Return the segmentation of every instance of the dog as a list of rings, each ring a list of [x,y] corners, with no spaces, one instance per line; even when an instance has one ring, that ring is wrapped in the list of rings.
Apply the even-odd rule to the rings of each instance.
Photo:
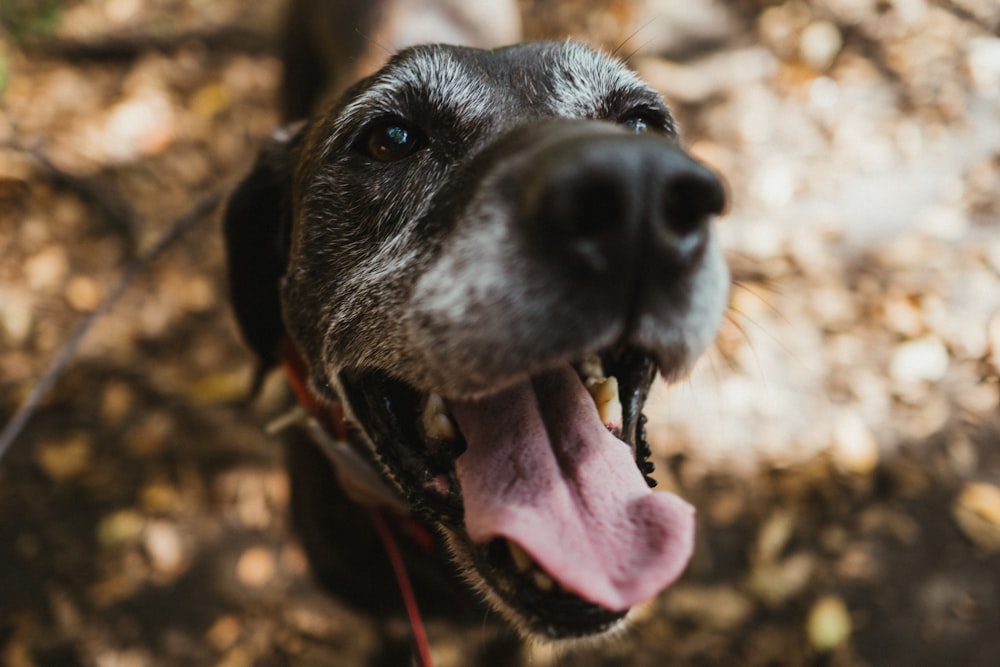
[[[675,494],[654,491],[641,411],[655,374],[680,379],[714,339],[726,307],[729,277],[712,225],[727,200],[720,178],[681,149],[674,118],[662,98],[618,60],[574,41],[525,43],[493,49],[434,44],[407,47],[349,88],[334,74],[335,101],[278,131],[229,201],[224,218],[232,304],[241,333],[264,369],[283,364],[308,417],[289,428],[288,458],[294,522],[317,578],[347,603],[379,616],[399,608],[394,559],[398,550],[422,613],[481,622],[484,603],[525,635],[555,641],[603,635],[623,626],[632,609],[657,595],[681,574],[693,550],[693,509]],[[316,102],[299,88],[286,95],[285,110],[294,115]],[[382,549],[387,531],[393,548]]]

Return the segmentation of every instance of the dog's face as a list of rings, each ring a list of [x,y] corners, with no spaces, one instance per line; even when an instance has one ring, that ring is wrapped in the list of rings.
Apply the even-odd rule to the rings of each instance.
[[[464,574],[495,606],[526,632],[557,638],[591,635],[615,627],[632,606],[655,595],[680,574],[692,550],[693,511],[674,495],[649,491],[641,410],[656,369],[669,378],[681,376],[713,339],[725,307],[729,277],[708,222],[724,205],[723,189],[713,174],[677,147],[674,121],[659,96],[614,59],[573,43],[540,43],[489,51],[430,45],[407,50],[286,141],[272,148],[231,205],[227,221],[233,280],[254,283],[253,297],[234,285],[236,308],[247,338],[266,362],[285,332],[295,341],[306,362],[314,391],[329,400],[343,400],[353,423],[410,509],[445,535]]]

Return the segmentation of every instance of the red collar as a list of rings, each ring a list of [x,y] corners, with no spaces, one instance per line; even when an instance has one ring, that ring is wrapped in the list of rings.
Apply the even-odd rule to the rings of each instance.
[[[334,438],[344,441],[348,441],[348,431],[341,403],[320,403],[308,387],[308,369],[302,356],[296,345],[286,337],[281,340],[279,352],[283,369],[299,404]]]
[[[299,351],[289,338],[285,338],[281,345],[282,366],[300,405],[287,420],[278,420],[283,424],[298,421],[310,434],[315,442],[330,460],[341,487],[352,500],[365,507],[387,508],[402,517],[408,516],[407,505],[393,487],[384,480],[376,466],[360,447],[351,442],[351,434],[346,422],[343,407],[340,403],[321,399],[309,388],[307,367]]]

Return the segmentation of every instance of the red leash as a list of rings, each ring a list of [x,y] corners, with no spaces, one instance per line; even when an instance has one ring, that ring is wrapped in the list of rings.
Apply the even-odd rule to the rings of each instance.
[[[424,623],[417,604],[416,597],[397,542],[388,526],[383,510],[376,506],[368,506],[369,515],[384,546],[399,587],[413,635],[421,667],[433,667],[433,661]],[[307,368],[299,352],[291,341],[287,338],[282,341],[281,348],[282,365],[298,401],[323,427],[335,439],[347,441],[348,432],[342,409],[339,404],[320,404],[309,389],[307,383]],[[414,537],[420,538],[422,534],[429,538],[423,530]],[[433,544],[424,544],[431,549]]]
[[[415,594],[396,541],[386,523],[381,511],[375,507],[369,509],[373,522],[386,550],[402,596],[422,667],[433,667],[433,661],[425,628],[417,603]]]

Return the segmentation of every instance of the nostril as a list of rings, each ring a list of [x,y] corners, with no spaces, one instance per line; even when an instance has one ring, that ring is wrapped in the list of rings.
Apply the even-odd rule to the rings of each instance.
[[[721,183],[710,173],[703,174],[694,172],[674,176],[664,184],[661,202],[661,212],[666,225],[671,232],[680,238],[695,234],[704,228],[710,215],[721,213],[725,205],[725,198]]]

